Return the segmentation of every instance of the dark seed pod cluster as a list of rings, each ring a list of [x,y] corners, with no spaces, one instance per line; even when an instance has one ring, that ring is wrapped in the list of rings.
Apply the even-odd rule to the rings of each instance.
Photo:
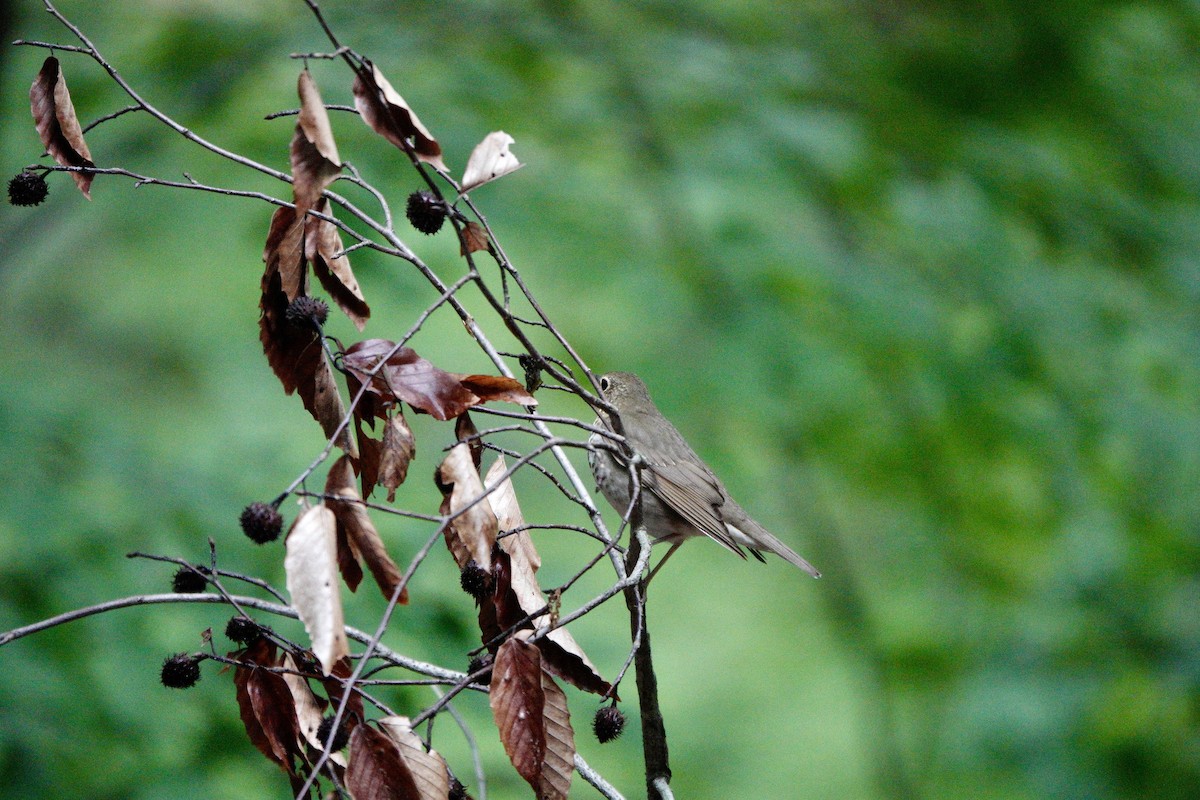
[[[330,751],[339,751],[346,747],[349,737],[344,725],[339,725],[330,747]],[[317,731],[317,739],[323,744],[327,741],[334,722],[334,716],[327,716],[322,719]]]
[[[484,600],[491,592],[493,583],[491,575],[486,571],[475,561],[471,559],[461,571],[460,582],[463,590],[478,600]]]
[[[203,657],[190,655],[186,653],[179,653],[167,658],[162,665],[161,674],[161,683],[168,688],[189,688],[197,683],[201,676],[199,664]]]
[[[247,645],[266,633],[266,629],[261,626],[253,620],[240,616],[234,616],[228,622],[225,629],[225,634],[230,640],[240,644]]]
[[[36,206],[43,202],[48,194],[48,185],[43,176],[37,173],[29,171],[23,171],[11,179],[8,184],[9,203],[16,206]]]
[[[173,576],[172,585],[173,592],[181,594],[192,594],[204,592],[208,585],[205,575],[210,571],[202,567],[195,567],[181,566]]]
[[[622,712],[615,706],[606,706],[601,708],[596,712],[593,722],[593,731],[598,741],[603,744],[612,741],[619,737],[623,731],[625,723],[625,718]]]
[[[255,502],[245,507],[240,516],[239,523],[245,535],[258,544],[263,544],[277,539],[282,529],[282,517],[276,508],[272,505],[260,502]]]
[[[285,318],[291,324],[298,327],[320,327],[328,320],[329,309],[328,304],[318,298],[302,295],[291,302],[285,312]]]
[[[431,235],[437,233],[443,225],[446,214],[445,204],[433,193],[426,190],[411,193],[407,199],[406,216],[415,229],[427,235]]]

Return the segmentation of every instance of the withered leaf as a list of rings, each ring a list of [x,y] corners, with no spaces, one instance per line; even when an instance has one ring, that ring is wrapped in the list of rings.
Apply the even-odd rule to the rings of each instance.
[[[490,242],[486,230],[479,224],[473,221],[468,221],[464,226],[461,236],[460,255],[465,256],[472,252],[483,251],[490,251]]]
[[[392,503],[395,498],[395,491],[406,479],[408,468],[415,453],[415,438],[401,411],[398,407],[393,414],[385,421],[384,434],[379,456],[378,475],[378,482],[388,490],[387,500]]]
[[[319,92],[308,70],[303,69],[298,80],[298,92],[301,104],[297,123],[290,148],[290,161],[293,174],[293,188],[298,217],[303,217],[308,210],[314,207],[326,187],[341,172],[341,164],[328,116]]]
[[[538,800],[566,800],[574,768],[575,745],[565,693],[544,670],[542,676],[542,686],[545,699],[544,712],[544,722],[546,746],[537,794]]]
[[[334,664],[330,677],[322,678],[322,684],[331,706],[335,708],[340,705],[345,691],[345,681],[352,675],[353,671],[349,657],[344,657]],[[364,717],[364,706],[361,694],[357,689],[352,689],[347,702],[345,712],[343,716],[342,727],[348,732],[352,731]]]
[[[350,754],[345,776],[345,785],[355,800],[421,800],[420,794],[412,774],[401,757],[398,747],[389,737],[365,723],[356,727],[350,739]]]
[[[440,514],[455,517],[447,526],[444,533],[446,542],[459,567],[463,568],[472,560],[485,571],[490,571],[492,549],[495,543],[498,529],[496,517],[486,499],[481,497],[484,489],[473,463],[467,446],[460,442],[451,449],[435,474],[435,481],[443,494]]]
[[[419,792],[420,800],[446,800],[449,793],[449,775],[445,760],[434,750],[426,750],[422,741],[412,730],[409,718],[402,716],[390,716],[379,719],[379,723],[384,733],[395,742],[402,757],[414,779]]]
[[[343,253],[343,244],[340,232],[336,226],[326,220],[315,217],[308,217],[305,248],[315,273],[324,288],[359,330],[363,329],[370,315],[370,310],[352,270],[348,256]],[[319,198],[315,207],[319,213],[332,217],[332,212],[328,198]]]
[[[373,438],[363,430],[363,419],[359,415],[362,406],[355,408],[355,427],[356,439],[359,451],[358,464],[363,497],[369,497],[378,481],[379,466],[381,458],[382,442]],[[347,383],[353,382],[353,377],[347,376]],[[352,395],[356,392],[351,388]]]
[[[323,718],[324,709],[329,703],[314,694],[305,678],[291,672],[284,672],[282,676],[291,693],[298,720],[300,736],[318,753],[324,749],[324,743],[318,738],[317,733]],[[287,670],[296,671],[297,667],[290,654],[285,654],[282,666]],[[345,767],[345,758],[340,752],[332,752],[329,757],[340,766]]]
[[[458,441],[466,443],[470,451],[476,471],[480,471],[482,458],[483,446],[478,431],[468,411],[457,417],[455,425],[455,436]]]
[[[30,89],[31,112],[42,143],[58,164],[71,167],[94,167],[89,149],[85,141],[58,58],[50,56],[45,61]],[[95,175],[72,171],[71,176],[84,196],[90,200],[90,187]]]
[[[516,533],[507,533],[498,539],[498,545],[508,556],[508,582],[512,597],[499,598],[500,626],[507,627],[526,615],[535,613],[547,604],[535,574],[540,565],[540,557],[527,530]],[[566,627],[555,628],[536,643],[543,653],[543,666],[555,675],[583,690],[605,695],[611,689]],[[525,522],[510,479],[499,480],[507,470],[505,459],[501,455],[490,468],[484,482],[486,487],[493,490],[488,499],[496,516],[501,533],[525,527]],[[537,628],[549,622],[549,614],[533,618],[532,627]],[[519,610],[508,608],[514,598]]]
[[[402,573],[389,555],[363,504],[356,488],[350,456],[342,455],[329,470],[325,492],[330,498],[345,498],[344,501],[328,499],[327,503],[335,515],[339,531],[344,531],[354,551],[363,559],[383,594],[385,599],[390,599],[402,580]],[[406,587],[401,593],[399,602],[407,605],[408,595]]]
[[[374,64],[365,59],[363,68],[357,72],[353,87],[356,108],[369,127],[400,149],[407,151],[406,140],[411,140],[410,146],[417,158],[445,171],[441,147],[401,96],[391,85]]]
[[[251,741],[267,758],[277,763],[287,772],[292,772],[291,755],[299,755],[299,741],[300,729],[295,705],[289,686],[281,675],[254,666],[278,666],[274,659],[274,646],[261,637],[244,652],[241,660],[251,666],[239,665],[233,675],[241,718]]]
[[[510,173],[524,166],[509,149],[515,140],[504,131],[496,131],[489,134],[475,147],[470,156],[462,179],[461,192],[466,193],[477,187]]]
[[[334,663],[349,653],[339,589],[336,544],[336,519],[334,513],[323,504],[306,508],[298,515],[287,536],[285,561],[286,585],[295,608],[311,638],[313,651],[320,662],[325,674],[329,674]]]
[[[537,647],[514,636],[504,642],[497,651],[493,665],[490,689],[490,706],[503,745],[515,769],[536,791],[540,791],[544,758],[546,754],[545,697],[542,678],[541,654]]]
[[[462,375],[441,370],[406,346],[398,349],[387,358],[385,366],[372,379],[367,378],[370,371],[397,346],[393,342],[381,339],[369,339],[356,343],[348,348],[342,362],[360,384],[370,381],[367,391],[388,401],[400,400],[443,421],[453,418],[475,405],[492,400],[498,400],[536,406],[537,402],[518,382],[490,376]],[[481,396],[463,382],[469,378],[472,385],[485,393]]]

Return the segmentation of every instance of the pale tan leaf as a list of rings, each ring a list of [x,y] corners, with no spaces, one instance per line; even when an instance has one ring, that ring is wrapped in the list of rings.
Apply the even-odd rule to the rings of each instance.
[[[320,662],[324,673],[328,675],[337,661],[349,653],[339,588],[336,542],[336,519],[334,513],[323,504],[306,508],[298,515],[287,536],[285,561],[286,585],[292,601],[311,639],[313,651]]]
[[[339,228],[324,219],[309,217],[307,225],[305,249],[314,271],[324,288],[359,330],[363,329],[370,315],[370,309],[351,267],[348,256],[342,252],[344,248]],[[328,216],[333,216],[328,198],[320,198],[316,203],[315,210]]]
[[[542,676],[542,687],[545,700],[544,719],[546,746],[537,794],[538,800],[566,800],[574,768],[575,745],[565,693],[544,670]]]
[[[290,148],[290,161],[293,174],[293,188],[298,217],[303,218],[309,209],[313,208],[327,186],[341,172],[341,164],[325,107],[309,71],[305,69],[299,74],[298,91],[301,102],[300,112]]]
[[[293,672],[284,672],[282,676],[291,692],[297,714],[300,733],[304,740],[318,752],[324,750],[324,744],[316,734],[323,718],[323,710],[327,703],[323,698],[319,698],[311,689],[306,679]],[[290,654],[285,654],[282,665],[286,671],[299,671]],[[330,753],[330,759],[342,767],[346,766],[346,757],[339,752]]]
[[[380,454],[377,481],[388,490],[387,500],[394,503],[396,490],[406,478],[408,468],[415,453],[415,438],[401,411],[398,407],[394,414],[386,420]]]
[[[402,97],[370,61],[364,61],[364,69],[357,72],[353,87],[356,107],[365,122],[375,131],[397,147],[407,152],[410,147],[417,158],[445,171],[446,167],[442,159],[442,151],[440,146]]]
[[[450,791],[449,776],[445,760],[435,750],[426,750],[422,741],[413,731],[408,717],[400,716],[387,716],[378,721],[384,733],[395,742],[399,750],[401,757],[408,767],[420,794],[420,800],[446,800]]]
[[[486,572],[491,570],[491,552],[496,540],[498,527],[496,517],[486,499],[481,499],[484,489],[466,444],[460,442],[451,449],[439,467],[435,476],[437,484],[444,497],[440,510],[443,515],[455,517],[445,530],[446,543],[461,569],[473,560]]]
[[[355,800],[421,800],[416,784],[395,743],[387,736],[367,724],[359,724],[349,738],[350,756],[345,775],[345,785]]]
[[[496,131],[489,134],[475,147],[470,156],[462,179],[461,192],[466,193],[486,183],[519,169],[523,165],[509,149],[515,140],[504,131]]]
[[[516,771],[536,790],[540,790],[543,761],[546,753],[546,734],[544,712],[545,698],[542,680],[541,654],[537,647],[514,636],[501,644],[496,654],[492,670],[489,701],[502,743]]]
[[[58,59],[51,55],[45,61],[30,89],[31,112],[42,143],[58,164],[71,167],[94,167],[90,152],[84,138]],[[84,196],[90,199],[90,188],[94,175],[72,171],[71,176]]]
[[[358,493],[350,457],[344,454],[332,466],[327,477],[325,493],[330,499],[326,500],[334,514],[339,528],[344,531],[353,548],[366,564],[379,587],[385,599],[390,599],[402,580],[402,573],[389,555]],[[408,601],[407,588],[401,591],[399,602],[405,605]],[[344,501],[331,499],[344,497]]]

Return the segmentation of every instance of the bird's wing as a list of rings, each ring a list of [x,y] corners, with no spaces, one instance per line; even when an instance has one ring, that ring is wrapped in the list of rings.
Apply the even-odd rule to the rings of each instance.
[[[666,461],[651,464],[643,476],[648,489],[700,531],[745,559],[743,551],[729,534],[719,509],[725,501],[725,494],[722,486],[710,471],[691,461]]]

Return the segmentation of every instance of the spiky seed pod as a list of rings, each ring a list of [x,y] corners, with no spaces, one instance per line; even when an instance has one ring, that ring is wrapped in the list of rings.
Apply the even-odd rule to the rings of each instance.
[[[48,185],[43,176],[34,172],[26,170],[19,173],[8,182],[8,190],[9,202],[16,206],[35,206],[41,204],[48,195]]]
[[[329,315],[329,305],[319,298],[301,295],[291,302],[285,312],[285,319],[294,326],[307,328],[323,326]]]
[[[461,572],[460,581],[462,589],[478,601],[485,599],[492,592],[493,583],[492,576],[486,571],[474,560],[470,560]]]
[[[602,744],[609,742],[619,737],[623,731],[625,723],[624,714],[614,705],[600,708],[596,713],[593,720],[593,731],[598,741]]]
[[[486,652],[471,659],[467,669],[468,674],[473,674],[486,667],[490,667],[494,661],[494,656],[490,653]],[[485,684],[490,684],[490,671],[476,679],[476,683]]]
[[[234,616],[228,622],[225,629],[225,634],[230,640],[243,645],[248,645],[266,633],[267,629],[251,619],[240,616]]]
[[[469,800],[470,797],[467,793],[464,785],[456,777],[451,777],[450,790],[448,796],[448,800]]]
[[[330,747],[330,751],[338,751],[343,749],[348,744],[349,736],[344,725],[339,725]],[[330,734],[335,717],[331,715],[323,718],[317,730],[317,738],[323,745],[327,740]]]
[[[260,502],[255,502],[245,507],[239,518],[240,525],[245,535],[258,544],[263,544],[277,539],[282,529],[283,519],[277,509],[272,505]]]
[[[211,571],[202,567],[195,567],[181,566],[174,575],[172,581],[173,592],[183,594],[192,594],[205,592],[208,582],[204,576]]]
[[[427,235],[431,235],[437,233],[443,225],[446,214],[445,204],[434,193],[427,190],[420,190],[409,195],[406,206],[406,216],[415,229]]]
[[[161,671],[161,683],[168,688],[189,688],[197,683],[201,676],[199,664],[203,657],[190,655],[186,653],[178,653],[165,659]]]

